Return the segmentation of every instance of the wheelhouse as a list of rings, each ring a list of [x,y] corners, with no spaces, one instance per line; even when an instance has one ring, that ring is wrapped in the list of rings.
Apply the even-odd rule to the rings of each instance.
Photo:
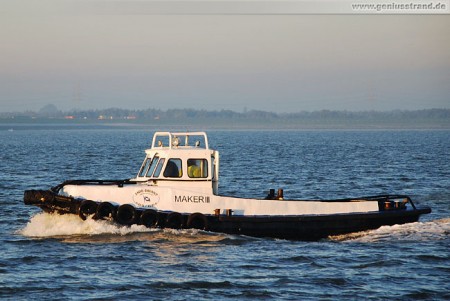
[[[175,180],[178,186],[183,183],[197,186],[200,184],[206,185],[213,189],[214,194],[218,194],[219,162],[219,152],[209,148],[207,136],[205,132],[185,132],[181,133],[161,132],[156,132],[153,137],[152,141],[151,148],[145,150],[146,156],[134,181],[141,182],[148,182],[154,185],[168,185]]]

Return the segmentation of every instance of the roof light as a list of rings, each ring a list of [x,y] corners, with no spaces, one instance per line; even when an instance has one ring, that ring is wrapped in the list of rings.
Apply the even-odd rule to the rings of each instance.
[[[178,147],[179,143],[179,138],[178,137],[174,137],[172,141],[172,146],[177,147]]]

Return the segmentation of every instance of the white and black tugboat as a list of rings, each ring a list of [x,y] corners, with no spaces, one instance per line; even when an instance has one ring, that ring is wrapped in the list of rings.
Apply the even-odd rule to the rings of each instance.
[[[219,152],[209,148],[207,135],[203,132],[155,132],[151,147],[145,151],[146,156],[136,177],[125,180],[72,180],[66,181],[48,190],[27,190],[24,194],[24,204],[37,206],[48,212],[57,212],[61,214],[78,214],[81,218],[108,219],[124,225],[140,224],[148,227],[171,228],[179,229],[193,228],[216,232],[262,237],[302,240],[318,240],[329,236],[374,229],[384,225],[402,224],[417,221],[420,215],[430,213],[430,207],[417,207],[407,195],[387,195],[331,200],[296,200],[284,198],[282,189],[271,189],[266,197],[260,199],[242,198],[220,195],[218,191],[219,175]]]

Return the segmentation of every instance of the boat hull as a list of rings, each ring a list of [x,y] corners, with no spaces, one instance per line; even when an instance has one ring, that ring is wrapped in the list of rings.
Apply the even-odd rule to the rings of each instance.
[[[186,213],[139,208],[127,204],[119,206],[106,202],[102,203],[59,195],[51,190],[27,190],[24,195],[24,204],[37,206],[48,212],[56,212],[62,214],[76,214],[85,219],[90,216],[97,219],[110,219],[124,225],[141,224],[150,227],[183,229],[181,228],[193,228],[222,233],[244,235],[256,237],[266,237],[295,240],[316,241],[332,235],[338,235],[374,229],[387,225],[410,223],[418,221],[420,215],[430,213],[431,209],[427,207],[417,207],[392,210],[383,210],[367,212],[333,214],[311,215],[234,215],[231,210],[225,213],[203,214],[198,212]]]
[[[431,213],[431,209],[427,207],[422,208],[410,209],[399,211],[383,211],[367,213],[360,213],[325,215],[289,216],[252,217],[244,216],[228,217],[226,216],[218,218],[217,228],[210,227],[212,231],[233,234],[238,234],[259,237],[269,237],[285,239],[314,241],[334,235],[338,235],[375,229],[385,225],[404,224],[418,221],[421,214]]]

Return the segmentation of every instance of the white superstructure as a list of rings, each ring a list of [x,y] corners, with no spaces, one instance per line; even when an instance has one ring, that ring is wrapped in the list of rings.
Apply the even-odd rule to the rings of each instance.
[[[136,177],[129,180],[133,183],[121,185],[65,185],[60,192],[63,195],[103,202],[111,202],[119,204],[131,204],[136,207],[187,213],[213,214],[231,212],[235,215],[280,215],[284,216],[299,215],[315,215],[378,211],[378,201],[356,200],[340,202],[307,201],[295,200],[251,199],[222,196],[218,195],[219,167],[219,152],[209,148],[206,132],[156,132],[153,137],[151,147],[145,151],[146,156]]]

